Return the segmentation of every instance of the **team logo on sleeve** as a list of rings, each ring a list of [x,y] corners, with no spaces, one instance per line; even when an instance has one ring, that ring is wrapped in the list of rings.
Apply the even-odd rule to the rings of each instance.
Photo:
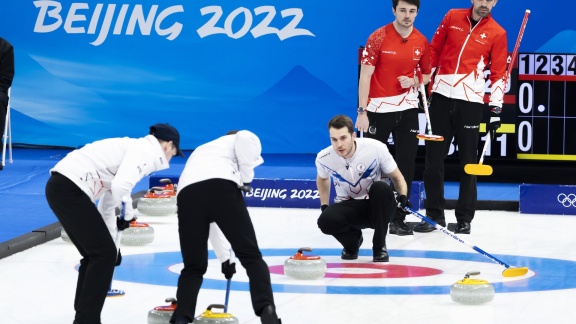
[[[138,167],[139,174],[145,173],[148,168],[148,162],[146,160],[142,160],[144,161],[141,161]]]

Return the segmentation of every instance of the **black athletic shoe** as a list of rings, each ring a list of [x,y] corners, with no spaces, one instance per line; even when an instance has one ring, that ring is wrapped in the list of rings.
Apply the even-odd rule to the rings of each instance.
[[[346,260],[356,260],[358,257],[358,251],[352,251],[345,249],[343,249],[341,255],[341,259]]]
[[[361,236],[358,242],[358,245],[356,249],[354,250],[352,250],[344,248],[342,251],[341,255],[341,259],[346,260],[356,260],[358,257],[358,253],[359,249],[363,242],[363,236]]]
[[[389,224],[389,234],[393,234],[401,236],[408,235],[413,235],[413,230],[409,228],[407,224],[403,221],[395,221]]]
[[[414,232],[425,233],[431,232],[435,230],[436,228],[433,226],[424,221],[421,221],[420,223],[415,226],[413,230]],[[445,221],[441,222],[436,222],[440,225],[444,227],[446,226],[446,225]]]
[[[260,315],[261,320],[262,324],[281,324],[281,320],[278,317],[275,311],[275,307],[272,305],[267,305],[262,311]]]
[[[373,262],[388,262],[389,260],[389,256],[386,245],[380,249],[374,250],[373,251]]]
[[[459,234],[470,234],[471,232],[471,226],[470,222],[461,221],[463,222],[458,222],[456,227],[454,231],[454,233]]]

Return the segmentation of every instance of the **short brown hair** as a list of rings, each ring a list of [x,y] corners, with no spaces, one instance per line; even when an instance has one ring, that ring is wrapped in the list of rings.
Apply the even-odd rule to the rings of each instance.
[[[337,129],[341,129],[345,127],[347,128],[350,134],[354,133],[354,125],[350,117],[349,117],[345,115],[337,115],[330,120],[328,124],[328,129],[333,128]]]
[[[420,4],[420,0],[392,0],[392,4],[394,9],[396,9],[398,5],[399,1],[403,1],[408,3],[409,4],[414,5],[418,8],[416,9],[419,10]]]

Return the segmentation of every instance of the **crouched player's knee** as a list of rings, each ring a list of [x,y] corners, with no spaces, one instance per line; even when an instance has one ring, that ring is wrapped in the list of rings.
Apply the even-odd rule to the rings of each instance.
[[[330,230],[332,222],[329,217],[329,213],[323,212],[320,216],[317,221],[318,228],[320,229],[322,233],[327,234],[332,234]]]
[[[371,198],[376,196],[385,197],[394,197],[394,193],[392,189],[389,184],[384,181],[377,181],[372,184],[372,185],[369,191],[369,195]]]

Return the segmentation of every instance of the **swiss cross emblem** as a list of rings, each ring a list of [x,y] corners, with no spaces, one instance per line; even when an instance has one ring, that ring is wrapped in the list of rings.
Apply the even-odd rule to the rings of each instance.
[[[490,36],[490,33],[484,30],[481,30],[479,34],[477,35],[476,39],[483,44],[486,40],[487,42]]]
[[[420,47],[414,47],[413,50],[413,58],[416,59],[420,59],[420,58],[422,54],[422,48]]]

